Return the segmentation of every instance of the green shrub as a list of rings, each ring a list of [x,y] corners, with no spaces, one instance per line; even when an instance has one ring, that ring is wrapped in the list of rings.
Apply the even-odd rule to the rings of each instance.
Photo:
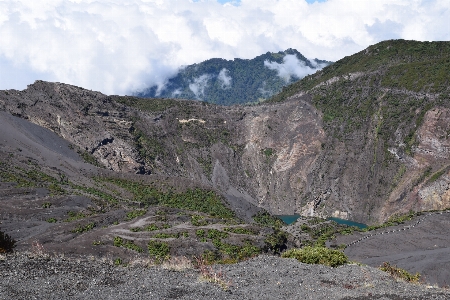
[[[123,239],[120,237],[116,236],[115,238],[114,236],[114,243],[113,241],[114,246],[118,247],[122,246],[123,242]]]
[[[311,230],[311,229],[308,225],[304,224],[303,223],[300,227],[302,231],[310,232]]]
[[[199,237],[205,237],[205,230],[201,229],[197,230],[196,231],[196,235]]]
[[[81,233],[89,231],[93,229],[96,225],[95,223],[90,223],[83,226],[82,225],[78,225],[75,229],[70,232],[74,233]]]
[[[274,153],[274,150],[271,148],[267,148],[260,151],[267,157],[265,158],[267,158],[271,157]]]
[[[98,167],[102,167],[102,166],[98,160],[90,153],[86,151],[78,150],[80,151],[77,151],[80,156],[81,156],[84,161],[85,162],[93,165]]]
[[[163,239],[170,238],[178,238],[179,236],[179,234],[173,233],[175,234],[163,233],[158,233],[152,237],[155,238],[159,238]]]
[[[51,195],[64,195],[66,192],[59,184],[55,183],[51,183],[48,187],[48,188],[51,193]]]
[[[265,211],[260,211],[252,217],[255,222],[263,226],[279,228],[285,225],[286,225],[282,220],[272,215]]]
[[[282,257],[287,258],[294,258],[303,263],[312,264],[320,264],[335,267],[342,265],[348,262],[347,256],[343,253],[337,250],[333,250],[323,247],[312,247],[308,246],[301,249],[292,249],[288,250],[282,254]]]
[[[128,212],[126,215],[126,220],[128,221],[141,216],[145,215],[147,211],[145,210],[135,210]]]
[[[111,178],[99,178],[97,179],[112,183],[125,189],[132,193],[134,195],[133,200],[134,201],[150,205],[159,204],[174,208],[185,209],[202,212],[217,217],[228,219],[232,218],[235,216],[233,211],[226,207],[223,202],[223,198],[213,191],[200,189],[201,188],[191,189],[180,193],[176,193],[172,191],[164,192],[153,186],[140,183],[128,180]]]
[[[238,260],[242,260],[253,257],[259,254],[260,254],[261,250],[260,248],[254,245],[252,245],[250,241],[246,241],[244,245],[240,248],[238,256]]]
[[[0,253],[9,253],[13,251],[13,249],[15,246],[16,241],[13,239],[7,234],[0,230]]]
[[[208,224],[207,220],[204,220],[205,217],[204,216],[196,215],[192,215],[191,217],[191,221],[192,225],[197,226],[204,226],[208,225]]]
[[[111,203],[116,204],[118,203],[118,199],[117,199],[109,194],[99,190],[95,188],[89,187],[81,186],[71,183],[70,182],[70,187],[73,189],[75,189],[99,198]]]
[[[54,218],[50,218],[46,220],[48,223],[55,223],[58,221]]]
[[[133,241],[126,240],[120,237],[116,236],[115,238],[114,236],[114,243],[113,241],[114,246],[119,247],[123,247],[137,252],[142,253],[144,250],[133,242]]]
[[[71,222],[77,220],[82,219],[86,217],[86,215],[80,212],[69,211],[68,214],[68,218],[63,222]]]
[[[52,204],[50,202],[46,202],[42,204],[42,208],[50,208]]]
[[[307,220],[307,223],[310,225],[316,225],[322,223],[326,221],[326,219],[321,218],[317,217],[313,217],[313,218]]]
[[[148,244],[148,249],[149,255],[156,258],[156,259],[160,259],[160,260],[168,258],[170,252],[170,248],[168,244],[169,243],[151,240]]]
[[[286,244],[287,242],[287,233],[284,232],[279,230],[275,230],[272,234],[268,235],[264,241],[266,246],[266,251],[271,251],[275,254],[282,253],[280,252],[287,248]]]
[[[435,181],[445,173],[445,170],[440,170],[442,171],[439,171],[435,173],[430,177],[429,182],[430,183],[434,182]]]
[[[159,228],[156,224],[152,223],[153,224],[150,224],[146,227],[145,228],[146,231],[154,231],[159,229]]]
[[[203,254],[202,255],[202,259],[208,264],[213,264],[221,260],[221,254],[217,251],[205,250]]]
[[[258,246],[252,245],[251,241],[246,240],[243,246],[224,243],[219,239],[214,239],[212,242],[219,252],[214,252],[215,254],[220,253],[222,254],[219,259],[218,257],[215,262],[220,263],[235,263],[248,258],[258,255],[262,251]],[[208,261],[212,262],[210,259]]]
[[[416,216],[420,215],[422,213],[418,212],[411,211],[407,214],[403,215],[394,215],[389,218],[385,223],[377,225],[372,225],[365,228],[360,231],[364,231],[363,232],[375,230],[380,228],[384,228],[398,225],[410,220]]]
[[[120,258],[116,258],[114,261],[114,265],[119,266],[122,264],[122,259]]]
[[[226,238],[228,237],[228,233],[224,232],[214,229],[210,229],[209,231],[208,229],[207,237],[214,240],[215,239],[219,239]]]
[[[388,262],[384,262],[382,267],[379,269],[388,273],[394,277],[409,282],[417,283],[419,280],[421,275],[417,272],[414,276],[405,270],[397,267],[398,266],[393,266]]]

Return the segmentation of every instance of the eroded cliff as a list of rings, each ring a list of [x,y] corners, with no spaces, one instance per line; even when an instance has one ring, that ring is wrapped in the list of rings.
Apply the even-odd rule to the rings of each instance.
[[[2,109],[53,131],[74,145],[85,158],[117,172],[159,175],[189,179],[221,191],[236,210],[244,214],[251,207],[260,206],[275,214],[289,214],[300,213],[305,215],[334,216],[367,223],[381,222],[393,214],[416,210],[442,209],[449,207],[449,143],[450,118],[448,65],[449,43],[424,43],[401,41],[387,41],[368,48],[294,84],[268,103],[255,106],[240,106],[222,107],[201,102],[165,99],[142,99],[130,97],[109,96],[68,85],[38,81],[23,91],[0,91],[0,104]],[[411,47],[428,50],[428,56],[418,55]],[[434,71],[424,83],[419,73],[427,74]]]

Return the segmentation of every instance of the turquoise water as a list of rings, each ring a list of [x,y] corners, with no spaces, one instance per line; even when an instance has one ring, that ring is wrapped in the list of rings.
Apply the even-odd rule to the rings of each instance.
[[[359,223],[348,220],[337,218],[331,217],[327,219],[330,220],[337,222],[336,223],[345,225],[350,226],[354,226],[359,228],[362,229],[367,227],[367,225],[362,223]],[[299,218],[302,217],[299,215],[278,215],[277,217],[279,218],[288,225],[292,224],[293,223]]]
[[[337,222],[336,223],[345,225],[349,226],[353,226],[357,227],[361,229],[368,227],[366,224],[354,222],[353,221],[337,218],[331,217],[327,219],[330,220]]]
[[[300,216],[301,215],[277,215],[278,219],[279,218],[288,225],[289,225],[295,222]]]

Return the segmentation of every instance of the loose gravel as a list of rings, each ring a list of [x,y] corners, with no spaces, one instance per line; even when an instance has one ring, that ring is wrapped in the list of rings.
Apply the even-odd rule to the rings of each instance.
[[[311,265],[300,263],[295,260],[263,255],[238,264],[230,265],[214,266],[210,273],[221,280],[222,284],[213,283],[201,278],[199,271],[195,269],[187,269],[183,271],[164,270],[161,266],[146,267],[140,266],[115,266],[110,262],[105,262],[87,258],[39,257],[24,253],[16,254],[0,257],[0,299],[140,299],[320,299],[450,299],[450,291],[418,284],[411,284],[393,279],[390,275],[375,268],[366,266],[350,265],[333,268],[320,265]]]

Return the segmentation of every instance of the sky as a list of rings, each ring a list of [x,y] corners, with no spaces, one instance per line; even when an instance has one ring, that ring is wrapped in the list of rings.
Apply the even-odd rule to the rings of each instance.
[[[371,45],[386,39],[410,39],[424,41],[450,40],[450,0],[230,0],[39,0],[0,0],[0,89],[24,89],[36,80],[44,80],[71,84],[109,94],[125,95],[156,84],[160,86],[182,66],[200,62],[210,58],[253,58],[269,51],[276,52],[294,48],[310,59],[316,58],[334,61],[362,50]]]

